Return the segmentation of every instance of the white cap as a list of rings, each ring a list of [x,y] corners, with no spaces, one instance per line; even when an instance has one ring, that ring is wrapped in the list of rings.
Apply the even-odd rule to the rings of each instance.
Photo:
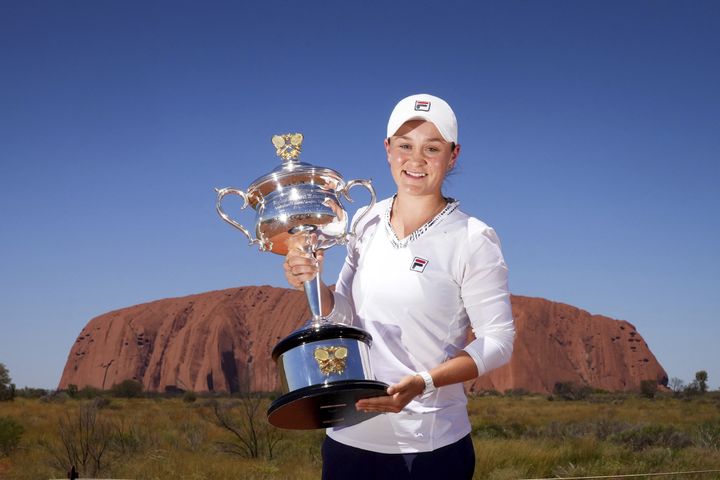
[[[389,118],[387,129],[387,138],[392,137],[405,122],[412,120],[425,120],[433,123],[446,141],[457,143],[458,130],[456,117],[452,109],[447,102],[440,98],[427,94],[418,94],[404,98],[396,105]]]

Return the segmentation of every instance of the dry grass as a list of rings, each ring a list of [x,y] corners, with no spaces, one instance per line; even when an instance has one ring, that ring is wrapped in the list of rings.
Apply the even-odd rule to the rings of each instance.
[[[672,398],[647,399],[631,396],[607,394],[576,402],[550,401],[543,396],[491,397],[472,397],[469,404],[476,452],[476,478],[498,479],[614,474],[720,468],[720,398],[709,396],[687,400]],[[152,479],[318,479],[320,472],[320,446],[324,434],[320,431],[285,431],[273,458],[245,458],[221,452],[217,444],[233,440],[229,434],[212,421],[212,410],[203,399],[187,404],[179,399],[113,399],[98,410],[98,418],[112,427],[112,443],[97,477]],[[19,447],[8,457],[0,459],[0,479],[24,479],[63,478],[67,467],[60,462],[62,447],[59,432],[60,418],[76,418],[84,401],[45,402],[21,398],[0,404],[0,416],[11,417],[23,425],[24,431]]]

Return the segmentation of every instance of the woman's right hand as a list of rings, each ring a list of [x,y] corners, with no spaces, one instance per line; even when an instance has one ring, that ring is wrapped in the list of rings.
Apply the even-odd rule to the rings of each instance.
[[[321,273],[324,256],[324,250],[316,251],[315,255],[306,251],[301,245],[295,246],[291,245],[288,253],[286,256],[284,264],[285,275],[288,282],[293,288],[302,290],[304,282],[312,280]]]
[[[316,239],[311,237],[305,237],[298,235],[289,245],[289,250],[283,265],[287,281],[294,288],[300,290],[304,290],[304,282],[312,280],[321,273],[324,257],[324,250],[316,251],[314,255],[310,252],[308,245],[312,245]],[[334,296],[332,292],[324,283],[320,282],[319,288],[320,298],[322,309],[321,315],[330,315],[334,307]]]

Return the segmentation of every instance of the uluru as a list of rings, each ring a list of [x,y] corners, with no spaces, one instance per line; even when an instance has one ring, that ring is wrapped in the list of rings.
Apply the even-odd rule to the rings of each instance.
[[[81,331],[71,349],[58,387],[65,390],[70,384],[106,389],[127,379],[133,379],[142,383],[146,391],[237,392],[247,388],[257,392],[279,391],[279,381],[271,352],[277,342],[305,323],[310,316],[303,292],[266,286],[248,286],[155,301],[110,312],[92,319]],[[512,305],[517,331],[512,360],[506,365],[466,385],[469,391],[522,389],[531,392],[550,393],[557,382],[570,382],[610,391],[638,390],[642,380],[652,380],[661,385],[667,385],[667,375],[636,328],[629,322],[592,314],[572,306],[543,299],[512,295]]]

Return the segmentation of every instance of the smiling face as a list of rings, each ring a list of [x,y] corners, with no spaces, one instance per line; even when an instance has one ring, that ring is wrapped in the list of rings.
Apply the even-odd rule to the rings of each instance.
[[[442,136],[433,123],[421,120],[412,120],[403,124],[391,138],[385,140],[385,146],[392,174],[398,189],[398,195],[419,195],[442,196],[441,189],[446,173],[454,166],[461,147],[457,144],[454,149]]]

